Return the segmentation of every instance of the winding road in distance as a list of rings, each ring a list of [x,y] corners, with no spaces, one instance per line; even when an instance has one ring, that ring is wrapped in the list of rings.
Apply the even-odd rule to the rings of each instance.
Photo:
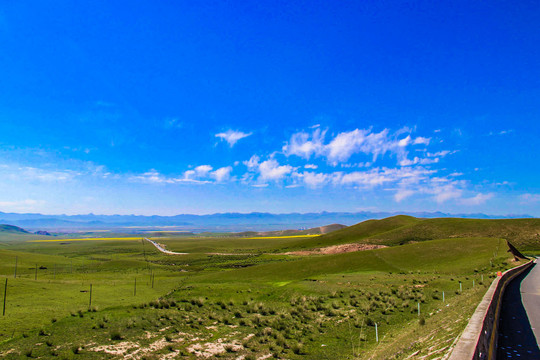
[[[540,267],[536,260],[534,265],[529,269],[525,271],[508,284],[503,296],[502,305],[499,323],[499,335],[497,347],[497,359],[540,359],[540,350],[538,346],[538,340],[540,340]]]
[[[153,244],[160,252],[171,255],[186,255],[190,253],[185,253],[175,252],[168,250],[162,247],[161,245],[154,241],[147,238],[145,238],[143,239]]]

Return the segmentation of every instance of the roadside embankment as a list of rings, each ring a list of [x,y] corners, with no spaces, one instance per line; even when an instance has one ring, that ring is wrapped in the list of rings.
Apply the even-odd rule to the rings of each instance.
[[[490,287],[473,315],[450,356],[449,360],[453,360],[486,359],[490,360],[495,359],[497,348],[497,330],[502,296],[506,287],[514,278],[533,265],[533,260],[527,263],[506,271],[494,279]]]

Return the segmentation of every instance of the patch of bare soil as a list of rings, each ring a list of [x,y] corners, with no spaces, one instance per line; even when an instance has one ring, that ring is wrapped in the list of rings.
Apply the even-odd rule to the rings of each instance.
[[[337,245],[321,248],[310,250],[295,251],[284,253],[286,255],[296,255],[300,256],[315,255],[319,255],[336,254],[377,249],[388,247],[384,245],[363,244],[355,243],[351,244],[347,244]]]
[[[187,350],[192,353],[199,357],[209,358],[214,357],[219,354],[225,353],[226,351],[236,352],[243,349],[243,346],[235,341],[228,343],[223,340],[225,339],[219,339],[215,342],[209,342],[202,344],[198,343],[190,346]]]
[[[106,345],[98,346],[88,350],[98,352],[103,352],[107,354],[116,355],[121,355],[123,356],[131,350],[135,349],[141,346],[137,343],[126,341],[115,344]]]

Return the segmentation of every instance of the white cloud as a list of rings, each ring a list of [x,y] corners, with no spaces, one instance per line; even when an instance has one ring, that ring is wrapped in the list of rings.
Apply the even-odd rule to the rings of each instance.
[[[293,171],[293,167],[289,165],[281,165],[274,159],[270,159],[263,162],[258,165],[258,169],[260,174],[260,180],[265,181],[270,180],[274,181],[278,181],[284,178],[288,174],[289,174]]]
[[[230,147],[233,147],[236,143],[239,140],[249,136],[253,134],[251,133],[245,133],[241,131],[237,131],[233,130],[229,130],[221,133],[215,134],[215,138],[216,137],[220,138],[228,143]]]
[[[398,141],[398,146],[403,147],[404,147],[408,146],[411,142],[411,137],[409,134],[408,136]]]
[[[324,139],[326,131],[322,131],[322,133],[320,129],[315,129],[311,135],[307,133],[303,132],[296,133],[292,135],[290,141],[282,147],[282,150],[287,156],[292,155],[296,155],[303,158],[308,159],[314,154],[316,155],[320,155],[324,148]]]
[[[400,143],[403,144],[403,140],[392,139],[387,128],[378,133],[371,132],[371,130],[362,130],[356,129],[349,132],[343,132],[339,134],[326,146],[327,152],[327,156],[330,161],[347,161],[354,153],[362,153],[372,155],[374,161],[376,161],[377,157],[388,152],[392,152],[398,155],[398,159],[404,157],[406,154]]]
[[[328,182],[331,175],[326,174],[322,173],[304,172],[300,173],[295,173],[294,175],[300,179],[310,188],[317,188],[327,183]]]
[[[394,196],[394,199],[397,201],[395,202],[400,202],[405,199],[415,194],[415,191],[408,189],[398,189],[398,190]]]
[[[197,170],[188,170],[183,173],[183,177],[172,177],[166,176],[160,173],[156,169],[152,169],[144,173],[137,175],[130,176],[128,179],[132,181],[154,184],[164,184],[187,183],[200,184],[211,183],[207,180],[200,180]]]
[[[164,176],[154,169],[152,169],[140,175],[135,175],[130,177],[131,180],[139,181],[147,183],[173,183],[176,181],[172,178],[169,178]],[[192,171],[190,171],[194,173],[196,172]],[[188,176],[186,176],[187,180]]]
[[[287,156],[295,155],[309,160],[313,156],[326,158],[328,162],[334,166],[347,161],[355,154],[361,153],[372,156],[374,162],[378,157],[389,152],[395,154],[399,161],[405,159],[407,154],[406,146],[418,144],[429,144],[431,138],[419,137],[412,139],[410,134],[402,138],[402,134],[412,131],[409,127],[401,129],[391,134],[387,128],[379,132],[374,132],[370,129],[357,129],[339,133],[325,143],[325,139],[326,131],[322,131],[318,128],[310,133],[301,131],[292,135],[290,139],[282,148],[283,153]]]
[[[399,162],[400,167],[401,166],[407,166],[419,164],[424,165],[426,165],[440,162],[439,161],[439,158],[424,158],[414,157],[413,160],[405,159]]]
[[[243,164],[248,167],[249,170],[253,170],[257,168],[259,164],[260,160],[260,157],[256,155],[254,155],[247,161],[243,161]]]
[[[439,151],[434,153],[428,152],[427,155],[429,157],[444,157],[450,154],[452,154],[456,152],[456,151],[443,150],[444,151]]]
[[[484,203],[488,200],[494,197],[494,193],[481,194],[483,193],[479,193],[475,196],[470,198],[466,198],[461,200],[461,203],[465,205],[480,205]]]
[[[213,167],[209,165],[202,165],[195,167],[195,169],[194,169],[197,176],[202,177],[203,177],[207,176],[209,172],[213,170]]]
[[[417,137],[413,142],[414,145],[416,145],[420,144],[429,145],[431,138],[421,137]]]
[[[232,171],[232,167],[230,166],[226,166],[228,167],[223,167],[218,169],[211,174],[216,180],[218,182],[222,182],[227,180],[230,178],[230,174]]]
[[[440,204],[452,199],[457,199],[462,196],[463,190],[457,187],[455,183],[451,182],[447,182],[446,179],[441,179],[437,178],[432,180],[430,188],[425,189],[425,192],[433,194],[433,198],[436,202]]]
[[[327,152],[327,156],[330,161],[347,161],[351,157],[353,153],[357,152],[361,149],[359,149],[366,140],[367,135],[368,137],[369,130],[362,130],[356,129],[349,132],[343,132],[339,134],[326,146]]]
[[[317,169],[318,167],[317,165],[313,164],[308,164],[304,165],[304,168],[309,169]]]

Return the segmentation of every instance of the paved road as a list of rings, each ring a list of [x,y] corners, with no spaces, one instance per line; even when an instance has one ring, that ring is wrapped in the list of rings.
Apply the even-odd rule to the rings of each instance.
[[[503,296],[502,308],[499,326],[499,331],[497,359],[540,359],[540,350],[537,339],[540,339],[540,265],[535,265],[523,273],[508,285]]]
[[[535,265],[526,278],[522,281],[521,290],[522,301],[530,322],[533,332],[538,343],[540,344],[540,265],[536,265]],[[538,260],[535,260],[537,264]]]
[[[171,255],[186,255],[189,253],[184,253],[174,252],[166,249],[156,242],[147,238],[143,238],[152,244],[160,251],[163,253]]]

